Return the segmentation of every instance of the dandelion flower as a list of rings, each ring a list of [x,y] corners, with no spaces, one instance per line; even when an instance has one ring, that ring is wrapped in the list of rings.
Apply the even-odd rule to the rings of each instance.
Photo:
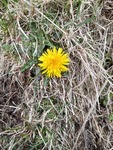
[[[69,71],[68,70],[68,68],[67,67],[69,63],[68,53],[64,53],[62,48],[60,48],[57,50],[55,46],[53,49],[47,49],[47,51],[42,54],[39,58],[38,60],[42,62],[38,64],[43,72],[42,73],[42,74],[46,74],[49,77],[61,77],[61,72]]]

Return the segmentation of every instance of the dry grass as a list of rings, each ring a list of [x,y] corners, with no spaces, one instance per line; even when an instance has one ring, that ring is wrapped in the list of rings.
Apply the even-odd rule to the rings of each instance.
[[[112,0],[95,0],[79,0],[75,1],[69,0],[54,0],[34,0],[30,1],[24,0],[11,0],[7,2],[6,0],[0,0],[0,72],[0,149],[3,150],[80,150],[113,150],[113,49],[113,41],[112,37],[113,31],[113,4]],[[37,59],[46,48],[54,46],[61,47],[68,52],[71,62],[69,68],[69,72],[62,75],[60,79],[55,78],[49,79],[42,75],[38,66],[37,67],[38,60]]]

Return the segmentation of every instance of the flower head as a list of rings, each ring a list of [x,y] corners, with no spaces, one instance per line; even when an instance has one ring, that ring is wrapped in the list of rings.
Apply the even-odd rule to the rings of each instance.
[[[64,53],[62,48],[60,48],[57,50],[55,46],[53,49],[47,49],[47,51],[42,54],[39,58],[38,60],[42,62],[38,64],[41,68],[42,72],[43,70],[42,74],[47,74],[48,77],[61,77],[61,72],[69,71],[68,70],[67,66],[69,63],[68,53]]]

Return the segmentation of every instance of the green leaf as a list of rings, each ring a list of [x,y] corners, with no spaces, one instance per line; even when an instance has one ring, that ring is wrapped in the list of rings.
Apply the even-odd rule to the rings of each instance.
[[[44,80],[44,86],[46,87],[48,85],[49,79],[50,78],[45,77]]]
[[[110,95],[110,99],[112,99],[113,97],[113,92],[111,92]]]
[[[80,10],[81,4],[82,2],[79,0],[77,4],[78,6],[76,14],[77,18],[80,12]]]
[[[79,27],[87,23],[88,23],[92,22],[95,18],[95,16],[91,16],[93,17],[88,18],[84,21],[81,23],[76,26]]]
[[[109,121],[113,121],[113,115],[112,113],[109,117]]]
[[[35,60],[29,60],[22,66],[21,71],[22,72],[23,72],[28,69],[34,64],[35,64]]]

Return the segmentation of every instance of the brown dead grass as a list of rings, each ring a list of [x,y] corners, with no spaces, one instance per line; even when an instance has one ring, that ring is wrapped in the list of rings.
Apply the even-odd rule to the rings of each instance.
[[[9,2],[8,9],[3,10],[4,14],[2,17],[7,23],[8,19],[8,12],[14,12],[12,15],[14,18],[12,26],[7,27],[7,32],[4,31],[2,27],[0,28],[3,38],[1,41],[0,62],[0,142],[0,148],[4,150],[6,149],[11,150],[32,150],[30,149],[36,150],[40,149],[49,150],[112,150],[113,144],[113,119],[111,118],[113,113],[113,49],[112,30],[113,23],[112,18],[113,8],[112,1],[81,1],[81,5],[73,1],[39,1],[41,2],[34,1],[34,7],[31,2],[24,0],[17,3],[13,1]],[[22,73],[21,68],[26,61],[31,58],[27,50],[29,41],[30,32],[37,39],[37,35],[30,27],[30,22],[32,19],[35,24],[36,22],[37,30],[41,25],[41,28],[49,38],[52,43],[62,47],[68,51],[71,62],[69,68],[69,74],[63,75],[61,79],[48,79],[39,73],[36,73],[40,70],[35,64]],[[32,47],[37,54],[37,58],[42,53],[39,47],[40,43],[36,44],[38,40],[32,43]],[[6,52],[3,45],[4,44],[13,45],[13,50]],[[95,19],[90,21],[86,20],[89,18],[95,14]],[[80,9],[78,10],[79,5],[80,5]]]

